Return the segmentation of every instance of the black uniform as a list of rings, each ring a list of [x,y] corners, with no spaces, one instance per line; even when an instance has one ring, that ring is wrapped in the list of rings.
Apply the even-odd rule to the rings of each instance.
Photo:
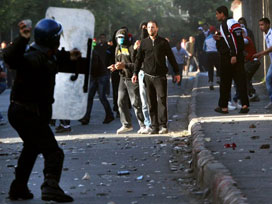
[[[49,57],[46,53],[48,50],[37,45],[31,47],[26,51],[28,40],[22,37],[19,37],[13,41],[15,42],[4,50],[4,59],[11,69],[16,70],[16,77],[12,89],[10,101],[11,101],[8,113],[8,118],[10,123],[18,133],[23,142],[23,149],[19,158],[15,174],[15,182],[21,185],[26,185],[38,154],[42,153],[45,161],[44,164],[44,174],[53,178],[58,182],[60,179],[64,157],[63,151],[58,145],[53,133],[50,128],[49,124],[52,114],[52,107],[55,82],[55,76],[58,71],[65,71],[61,68],[66,67],[65,64],[70,63],[70,56],[69,52],[63,51],[59,52],[56,56]]]

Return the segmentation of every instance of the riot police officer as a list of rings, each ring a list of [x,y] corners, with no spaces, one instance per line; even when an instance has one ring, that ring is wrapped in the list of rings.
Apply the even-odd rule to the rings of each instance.
[[[53,95],[55,82],[55,76],[58,71],[64,71],[66,64],[76,60],[81,56],[80,52],[75,50],[70,52],[64,51],[58,51],[60,37],[62,32],[62,27],[60,23],[50,19],[42,19],[36,25],[34,31],[34,38],[35,42],[26,50],[31,34],[31,28],[26,26],[23,21],[19,23],[20,36],[8,47],[4,51],[4,59],[11,69],[16,70],[16,76],[11,94],[11,101],[8,113],[9,122],[18,133],[23,142],[23,148],[19,158],[17,166],[15,169],[15,178],[10,187],[9,198],[13,200],[22,199],[32,199],[33,195],[28,188],[27,184],[33,167],[38,154],[42,154],[44,158],[44,181],[41,187],[42,193],[42,200],[62,202],[72,202],[73,198],[65,193],[59,186],[64,157],[63,151],[59,146],[49,125],[52,113],[52,104],[54,101]]]

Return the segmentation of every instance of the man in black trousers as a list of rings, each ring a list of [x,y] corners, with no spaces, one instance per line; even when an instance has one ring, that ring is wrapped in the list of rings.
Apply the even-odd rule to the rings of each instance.
[[[10,186],[9,197],[11,200],[32,199],[33,195],[28,188],[28,181],[35,162],[38,155],[42,154],[44,158],[44,181],[41,187],[42,194],[41,199],[47,201],[68,202],[72,202],[73,198],[65,193],[59,186],[64,158],[64,152],[59,146],[49,125],[52,114],[52,105],[54,101],[54,96],[55,76],[58,71],[66,71],[67,65],[80,58],[81,54],[78,50],[73,50],[69,52],[65,51],[58,51],[60,38],[62,31],[62,25],[51,19],[42,19],[36,25],[34,31],[34,36],[35,42],[26,50],[31,36],[31,27],[28,27],[23,21],[19,23],[19,37],[15,39],[13,43],[4,50],[4,59],[11,69],[16,70],[16,75],[10,97],[11,101],[8,112],[9,121],[12,127],[16,130],[23,142],[23,148],[18,160],[17,166],[15,169],[15,178]]]
[[[214,39],[218,42],[216,44],[219,52],[221,56],[221,70],[220,93],[219,106],[214,111],[225,114],[228,113],[228,102],[230,98],[232,79],[234,79],[238,89],[242,106],[240,113],[248,113],[249,109],[248,110],[249,102],[247,93],[246,74],[244,68],[244,57],[243,53],[244,47],[244,42],[242,34],[242,30],[240,24],[232,18],[229,18],[228,14],[228,10],[226,6],[221,6],[216,9],[216,16],[217,20],[221,22],[220,29],[220,34],[214,35]]]
[[[158,27],[157,22],[153,21],[148,21],[147,28],[149,37],[142,40],[137,54],[135,67],[134,74],[132,78],[132,82],[135,83],[138,79],[138,73],[141,68],[142,63],[144,63],[143,70],[145,74],[144,78],[144,82],[146,86],[147,95],[152,126],[152,130],[150,134],[164,134],[168,133],[167,122],[168,122],[167,111],[167,79],[166,75],[168,71],[166,64],[166,57],[167,57],[175,73],[174,79],[177,84],[180,80],[178,65],[173,54],[169,44],[167,40],[159,36],[158,35]]]

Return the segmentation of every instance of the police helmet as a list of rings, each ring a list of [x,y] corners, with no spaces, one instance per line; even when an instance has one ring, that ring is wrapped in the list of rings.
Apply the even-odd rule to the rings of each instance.
[[[53,49],[59,47],[59,43],[60,37],[63,31],[62,26],[61,24],[56,21],[52,19],[41,19],[36,25],[34,31],[34,39],[36,44],[49,48]]]

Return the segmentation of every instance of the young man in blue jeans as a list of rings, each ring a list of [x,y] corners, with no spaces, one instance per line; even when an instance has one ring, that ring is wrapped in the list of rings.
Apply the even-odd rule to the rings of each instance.
[[[259,20],[259,27],[261,31],[265,33],[265,38],[267,49],[263,51],[257,53],[252,57],[260,58],[265,55],[269,54],[271,60],[272,62],[272,30],[270,27],[270,20],[267,18],[263,18]],[[266,86],[269,94],[270,100],[270,101],[265,107],[265,109],[272,109],[272,64],[270,64],[266,77]]]

